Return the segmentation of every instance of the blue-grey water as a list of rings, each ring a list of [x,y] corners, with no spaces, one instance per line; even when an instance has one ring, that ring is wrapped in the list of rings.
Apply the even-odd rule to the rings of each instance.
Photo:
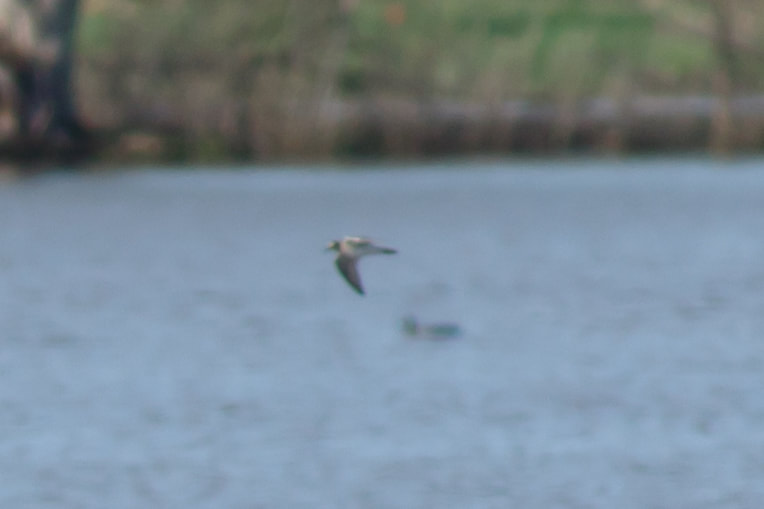
[[[467,163],[386,168],[312,168],[118,172],[44,175],[0,184],[0,506],[18,508],[434,508],[760,508],[764,502],[764,161],[659,160]],[[361,266],[367,296],[358,296],[338,276],[325,243],[344,234],[364,234],[399,250],[399,255],[364,259]],[[410,313],[425,323],[456,322],[463,331],[459,338],[434,340],[403,335],[400,320]]]

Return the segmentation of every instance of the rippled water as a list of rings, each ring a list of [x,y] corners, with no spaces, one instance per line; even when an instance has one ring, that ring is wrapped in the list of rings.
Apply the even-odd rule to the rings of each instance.
[[[0,185],[0,462],[2,507],[109,508],[398,507],[553,508],[760,508],[764,496],[764,161],[647,160],[628,162],[518,162],[384,168],[314,168],[163,171],[47,175]],[[397,256],[365,259],[361,268],[368,296],[358,297],[338,276],[324,245],[342,234],[365,234],[400,250]],[[410,313],[426,323],[457,322],[464,333],[458,338],[439,341],[406,337],[399,321]]]

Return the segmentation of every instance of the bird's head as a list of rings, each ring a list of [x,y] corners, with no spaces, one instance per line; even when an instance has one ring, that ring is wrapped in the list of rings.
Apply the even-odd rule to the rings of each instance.
[[[419,327],[417,321],[415,317],[411,315],[406,315],[402,320],[402,325],[403,331],[407,334],[412,336],[416,335],[419,331]]]
[[[340,245],[339,241],[334,240],[336,241],[332,241],[326,246],[325,250],[328,251],[339,251],[340,247]]]

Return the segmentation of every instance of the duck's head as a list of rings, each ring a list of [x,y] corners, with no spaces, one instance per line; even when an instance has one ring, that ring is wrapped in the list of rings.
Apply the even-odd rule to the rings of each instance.
[[[419,333],[419,326],[415,317],[411,315],[406,315],[408,316],[403,317],[402,322],[401,321],[403,331],[407,334],[413,336]]]
[[[326,246],[325,250],[328,251],[339,251],[340,249],[340,242],[335,240],[336,241],[332,241]]]

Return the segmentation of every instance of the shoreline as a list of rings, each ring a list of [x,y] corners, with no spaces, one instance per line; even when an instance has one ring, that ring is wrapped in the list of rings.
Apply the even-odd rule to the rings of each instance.
[[[443,157],[497,156],[619,155],[670,154],[680,152],[705,152],[717,154],[756,154],[764,148],[764,95],[737,96],[728,101],[712,96],[639,96],[620,101],[609,98],[594,98],[565,106],[521,100],[490,104],[474,104],[443,100],[384,99],[354,100],[332,100],[306,108],[291,104],[289,111],[306,111],[299,128],[291,132],[286,122],[281,122],[282,131],[259,129],[268,119],[252,119],[250,137],[277,139],[277,147],[252,142],[257,149],[241,151],[241,138],[210,128],[208,132],[194,132],[177,116],[166,116],[160,121],[147,109],[131,127],[91,127],[92,148],[72,154],[44,150],[34,144],[15,141],[0,146],[0,160],[6,164],[33,165],[39,163],[211,163],[272,162],[383,159],[425,159]]]

